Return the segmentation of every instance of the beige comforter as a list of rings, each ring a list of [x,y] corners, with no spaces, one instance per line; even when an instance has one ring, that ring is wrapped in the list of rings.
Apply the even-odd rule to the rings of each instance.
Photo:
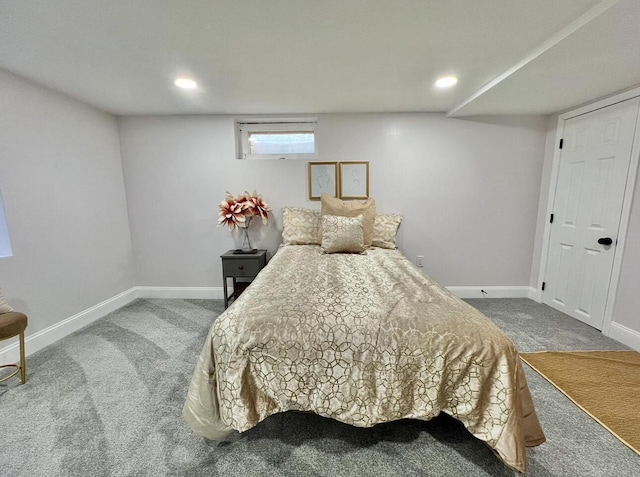
[[[309,411],[359,427],[406,418],[429,420],[443,411],[461,421],[473,435],[487,443],[509,466],[523,472],[526,467],[525,446],[541,444],[545,439],[537,419],[516,349],[511,342],[490,320],[418,270],[398,251],[372,248],[365,255],[323,254],[319,246],[284,245],[241,297],[214,322],[194,372],[183,414],[194,431],[210,439],[221,439],[232,430],[247,431],[271,414],[291,410]]]

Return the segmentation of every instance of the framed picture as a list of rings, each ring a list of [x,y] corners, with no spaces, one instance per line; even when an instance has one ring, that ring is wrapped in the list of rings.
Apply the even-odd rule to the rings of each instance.
[[[320,200],[322,192],[333,196],[337,196],[338,191],[337,186],[338,182],[337,167],[337,162],[308,162],[308,182],[309,200]]]
[[[345,199],[365,199],[369,198],[369,161],[364,161],[360,162],[339,162],[340,192],[340,198]]]

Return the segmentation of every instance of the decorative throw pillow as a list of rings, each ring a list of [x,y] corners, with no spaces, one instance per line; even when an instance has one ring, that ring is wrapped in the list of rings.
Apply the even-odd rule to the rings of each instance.
[[[327,215],[322,215],[322,240],[321,247],[325,253],[364,253],[364,219],[362,213],[356,217],[350,217]]]
[[[12,307],[6,302],[6,300],[3,295],[2,290],[1,288],[0,290],[0,314],[8,313],[14,311]]]
[[[321,216],[320,211],[308,209],[292,207],[283,207],[283,245],[294,244],[302,245],[307,244],[320,244],[321,237],[320,236]]]
[[[396,237],[397,231],[404,216],[397,214],[375,215],[372,244],[374,246],[382,248],[395,249],[396,248]]]
[[[369,199],[365,202],[353,201],[342,201],[342,200],[324,193],[321,196],[321,210],[322,216],[327,215],[331,215],[349,217],[353,217],[362,214],[364,221],[364,242],[366,248],[372,245],[373,231],[375,216],[375,199]]]

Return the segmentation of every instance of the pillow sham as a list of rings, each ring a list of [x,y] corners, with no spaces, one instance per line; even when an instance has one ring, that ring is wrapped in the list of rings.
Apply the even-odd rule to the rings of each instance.
[[[383,214],[381,215],[376,215],[375,218],[373,232],[372,245],[377,247],[384,248],[393,249],[397,248],[396,243],[396,235],[401,222],[404,216],[397,214]]]
[[[321,222],[321,216],[320,211],[308,209],[292,207],[283,207],[283,245],[294,244],[300,245],[313,244],[320,244],[321,240],[320,232]]]
[[[321,247],[324,252],[329,254],[334,253],[363,253],[365,249],[364,244],[364,216],[361,214],[355,217],[349,217],[330,215],[322,215],[322,238]]]
[[[14,311],[12,307],[10,306],[9,305],[3,295],[2,290],[1,288],[0,290],[0,314],[9,313]]]
[[[322,216],[327,215],[350,217],[355,217],[358,215],[363,215],[364,225],[364,244],[367,248],[372,245],[373,229],[375,217],[375,199],[369,199],[365,202],[353,201],[345,201],[324,193],[321,196],[321,212]]]

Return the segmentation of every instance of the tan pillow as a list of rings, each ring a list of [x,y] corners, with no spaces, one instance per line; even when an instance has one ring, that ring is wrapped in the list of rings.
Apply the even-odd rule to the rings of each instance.
[[[356,217],[349,217],[330,215],[322,215],[322,240],[321,247],[325,253],[363,253],[365,249],[364,246],[364,219],[362,213]]]
[[[382,248],[395,249],[396,248],[396,234],[402,220],[403,216],[398,214],[375,215],[372,244],[374,246]]]
[[[0,290],[0,314],[8,313],[14,311],[12,307],[10,306],[9,305],[3,295],[2,290],[1,288]]]
[[[321,237],[320,236],[321,216],[320,211],[308,209],[291,207],[283,207],[283,245],[294,244],[302,245],[307,244],[320,244]]]
[[[321,210],[322,216],[327,215],[332,215],[349,217],[353,217],[362,214],[364,221],[364,242],[366,248],[372,245],[373,231],[375,216],[375,199],[369,199],[365,202],[353,201],[342,201],[342,200],[324,193],[321,196]]]

